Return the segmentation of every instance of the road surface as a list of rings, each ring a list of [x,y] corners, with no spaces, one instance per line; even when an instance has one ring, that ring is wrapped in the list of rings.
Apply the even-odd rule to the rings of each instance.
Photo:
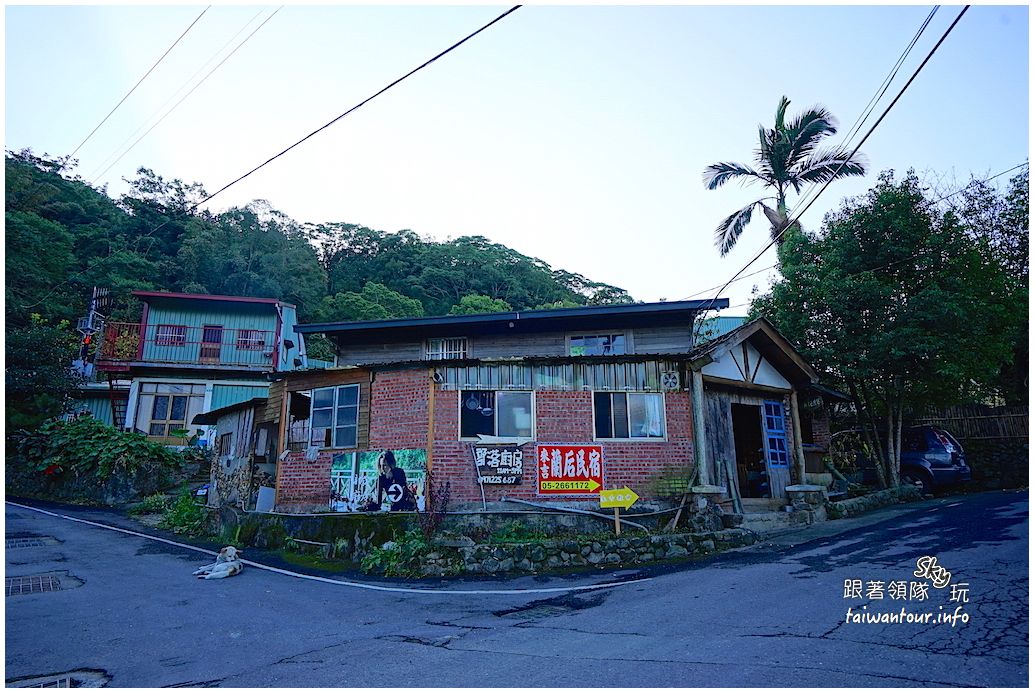
[[[199,552],[6,504],[6,577],[57,576],[61,589],[6,597],[6,680],[88,670],[111,686],[327,687],[612,686],[1026,686],[1028,682],[1028,494],[997,492],[934,499],[888,509],[860,518],[830,522],[712,558],[645,570],[598,571],[563,577],[528,576],[514,579],[397,582],[363,580],[375,586],[412,587],[417,591],[386,591],[304,579],[251,567],[232,579],[204,581],[191,577],[192,569],[213,559]],[[850,622],[847,610],[877,619],[951,612],[955,621],[941,624]],[[103,512],[45,506],[51,512],[130,527],[125,519]],[[927,583],[927,599],[890,597],[891,583]],[[937,558],[932,568],[915,577],[918,559]],[[565,590],[614,581],[626,583],[595,590]],[[872,583],[884,583],[882,599]]]

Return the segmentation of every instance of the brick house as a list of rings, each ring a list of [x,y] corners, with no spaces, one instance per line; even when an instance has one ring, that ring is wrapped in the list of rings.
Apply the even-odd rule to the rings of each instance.
[[[756,397],[759,408],[769,404],[769,422],[784,426],[781,437],[759,429],[757,438],[772,437],[773,459],[786,465],[786,482],[803,457],[794,431],[796,391],[815,380],[814,373],[766,321],[753,321],[726,335],[716,351],[694,343],[694,323],[700,310],[727,307],[722,301],[685,301],[297,326],[299,334],[325,334],[335,345],[338,367],[278,374],[271,387],[264,421],[277,424],[277,507],[282,510],[368,510],[424,503],[426,469],[437,481],[449,480],[453,507],[485,507],[506,500],[598,508],[599,489],[629,487],[641,495],[645,506],[670,504],[672,480],[707,486],[729,480],[711,450],[716,436],[693,434],[717,425],[715,417],[704,416],[709,396],[720,387]],[[738,382],[721,371],[723,354],[734,344],[747,344],[756,377]],[[395,473],[397,502],[377,490],[377,473]],[[402,474],[382,465],[385,451],[390,451]]]

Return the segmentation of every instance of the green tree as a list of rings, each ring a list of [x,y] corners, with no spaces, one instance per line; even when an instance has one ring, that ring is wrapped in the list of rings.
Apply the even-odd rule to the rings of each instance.
[[[82,381],[71,369],[72,360],[76,357],[78,341],[67,323],[51,324],[35,313],[26,327],[8,327],[6,331],[5,416],[8,433],[20,428],[34,429],[47,420],[60,415],[68,410],[77,387]]]
[[[987,242],[967,234],[956,213],[941,213],[925,196],[913,172],[897,183],[889,171],[866,196],[845,202],[840,210],[828,215],[821,234],[807,235],[792,228],[779,252],[783,278],[753,304],[753,313],[767,316],[812,363],[852,394],[860,421],[880,459],[884,480],[895,486],[899,480],[902,422],[911,413],[966,400],[980,384],[989,382],[1008,357],[1010,345],[1006,307],[1007,279],[999,264],[993,261]]]
[[[784,95],[777,106],[774,128],[759,127],[759,147],[755,154],[755,167],[731,162],[720,162],[706,167],[702,178],[708,190],[713,190],[732,180],[739,180],[745,184],[759,182],[775,192],[775,196],[759,199],[736,211],[720,223],[715,232],[715,243],[723,257],[730,252],[750,220],[756,207],[761,207],[769,221],[771,238],[779,243],[786,239],[783,233],[789,218],[787,195],[791,188],[799,196],[802,185],[820,183],[848,176],[864,175],[867,170],[859,157],[852,157],[838,149],[819,149],[822,139],[837,133],[836,120],[825,108],[814,106],[786,122],[786,110],[790,102]],[[774,208],[765,202],[775,200]]]
[[[364,286],[362,292],[340,292],[332,296],[324,297],[313,313],[313,320],[320,323],[328,322],[376,320],[396,318],[419,317],[423,315],[423,308],[418,300],[409,298],[375,282],[367,282]]]
[[[1013,346],[1011,358],[1002,368],[993,384],[993,389],[1008,405],[1026,405],[1028,401],[1029,384],[1029,169],[1010,179],[1007,192],[1002,196],[984,181],[972,181],[963,189],[960,202],[956,209],[971,236],[989,247],[991,257],[1005,272],[1007,288],[1003,299],[1008,309],[1003,327],[1009,330]]]
[[[500,299],[495,299],[488,296],[475,294],[471,294],[462,297],[458,304],[454,305],[449,311],[449,315],[462,315],[492,313],[506,312],[512,310],[511,306],[506,302]]]

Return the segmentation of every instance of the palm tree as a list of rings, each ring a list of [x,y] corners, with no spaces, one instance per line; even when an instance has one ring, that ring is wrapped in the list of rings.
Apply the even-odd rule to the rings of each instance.
[[[822,183],[842,177],[864,175],[867,170],[860,156],[852,157],[838,149],[819,149],[818,144],[824,138],[837,132],[835,118],[822,106],[814,106],[787,123],[784,118],[790,102],[784,95],[776,110],[775,128],[769,129],[759,126],[759,148],[755,153],[756,168],[737,163],[723,162],[707,166],[702,179],[710,191],[733,179],[743,179],[744,184],[759,181],[776,192],[775,197],[762,198],[737,211],[721,222],[715,232],[715,241],[722,257],[730,252],[749,221],[755,208],[760,206],[771,224],[771,237],[779,244],[789,220],[785,196],[791,187],[799,196],[802,185],[810,183]],[[773,200],[776,204],[774,209],[764,202]]]

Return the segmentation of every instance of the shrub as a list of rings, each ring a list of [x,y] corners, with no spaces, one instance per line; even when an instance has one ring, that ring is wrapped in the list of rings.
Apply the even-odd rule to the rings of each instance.
[[[182,459],[178,453],[151,441],[141,434],[119,430],[91,417],[82,417],[71,421],[53,420],[43,424],[36,432],[21,431],[13,436],[17,451],[29,467],[50,476],[71,472],[78,478],[89,477],[104,481],[113,476],[132,476],[142,469],[160,468],[170,470],[179,468]]]
[[[203,507],[196,503],[192,493],[187,489],[182,492],[171,506],[163,514],[158,526],[172,531],[176,533],[191,536],[199,536],[204,533],[206,518],[206,513]]]
[[[361,559],[361,567],[364,572],[378,572],[388,576],[401,577],[411,577],[420,575],[420,557],[429,550],[429,544],[425,541],[422,531],[411,530],[399,535],[395,535],[392,541],[387,542],[381,546],[372,549]]]
[[[145,497],[142,501],[129,510],[129,513],[134,515],[163,513],[169,509],[169,500],[165,494],[159,492],[149,496]]]

